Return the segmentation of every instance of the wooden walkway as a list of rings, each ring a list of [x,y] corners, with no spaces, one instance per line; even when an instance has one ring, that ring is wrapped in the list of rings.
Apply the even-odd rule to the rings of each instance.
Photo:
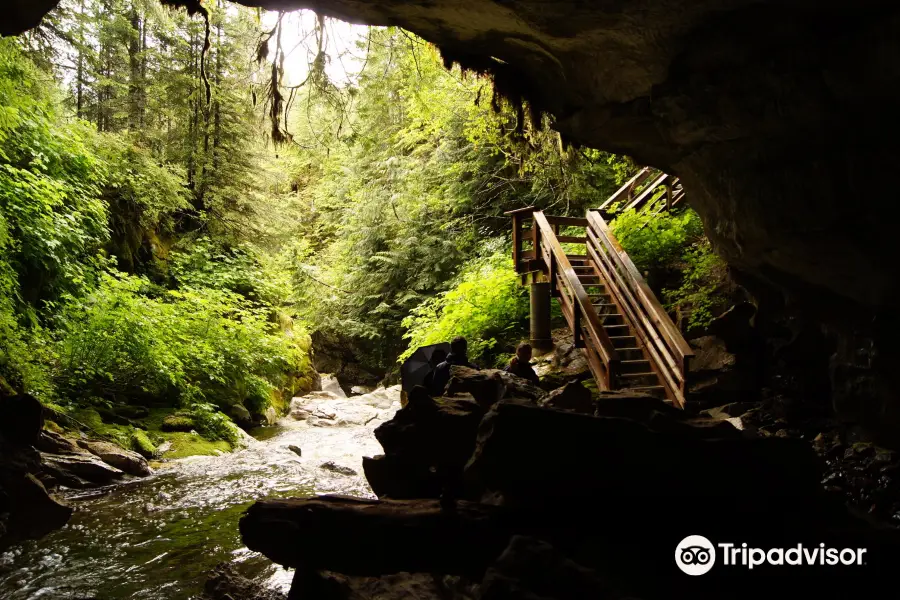
[[[574,337],[575,343],[584,353],[591,372],[602,390],[632,389],[655,395],[683,409],[687,392],[686,382],[692,350],[628,256],[611,232],[603,216],[612,206],[628,209],[639,209],[645,205],[658,203],[662,193],[666,195],[665,207],[671,208],[684,199],[684,191],[673,177],[644,169],[600,207],[588,211],[585,218],[547,216],[531,207],[511,211],[513,231],[513,256],[517,270],[523,277],[523,282],[548,282]]]

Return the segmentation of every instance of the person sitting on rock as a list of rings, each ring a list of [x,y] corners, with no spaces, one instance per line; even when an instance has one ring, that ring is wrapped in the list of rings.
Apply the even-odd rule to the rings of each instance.
[[[478,370],[478,366],[468,361],[467,354],[467,342],[465,338],[461,337],[456,337],[450,343],[451,352],[447,355],[446,360],[441,363],[435,368],[429,391],[435,396],[443,395],[446,386],[450,379],[452,366],[463,366]]]
[[[443,390],[436,390],[434,384],[435,373],[438,366],[446,360],[447,354],[444,350],[439,348],[434,350],[429,360],[431,369],[424,379],[422,385],[428,389],[430,395],[435,396],[439,396]]]
[[[525,342],[519,344],[516,350],[516,354],[511,360],[505,371],[534,383],[535,385],[539,385],[540,381],[530,362],[532,355],[532,346]]]

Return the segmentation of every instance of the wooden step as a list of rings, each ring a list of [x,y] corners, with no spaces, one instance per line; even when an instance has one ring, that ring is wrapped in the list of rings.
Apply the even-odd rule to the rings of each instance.
[[[623,374],[635,374],[651,372],[652,370],[649,361],[645,359],[631,360],[623,359],[620,363],[620,372]]]
[[[642,348],[634,347],[629,348],[625,347],[619,348],[618,346],[616,349],[619,356],[622,361],[637,361],[644,360],[644,354]]]
[[[608,313],[603,313],[598,311],[598,315],[602,324],[605,326],[613,326],[624,325],[625,323],[623,315],[616,313],[606,312]]]
[[[610,336],[610,337],[617,336],[627,335],[630,331],[630,327],[626,324],[622,323],[618,324],[610,324],[608,325],[604,323],[604,328]]]
[[[614,348],[634,348],[636,345],[636,337],[629,335],[627,336],[609,336]]]
[[[653,386],[649,386],[629,387],[627,391],[632,391],[650,395],[665,400],[666,396],[665,389],[662,385],[655,385]],[[625,391],[623,390],[617,390],[620,391]]]
[[[659,384],[659,379],[657,374],[652,371],[642,372],[622,373],[619,377],[622,387],[632,388],[638,386],[647,387],[657,385]]]

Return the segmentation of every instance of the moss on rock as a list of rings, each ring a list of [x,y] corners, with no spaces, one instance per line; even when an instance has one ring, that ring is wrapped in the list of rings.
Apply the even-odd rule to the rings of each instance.
[[[143,457],[148,459],[153,457],[157,451],[156,447],[145,432],[139,429],[132,432],[131,443],[132,449],[137,452]]]
[[[210,441],[205,439],[198,434],[194,434],[181,432],[168,433],[164,436],[171,444],[170,448],[164,453],[164,458],[171,459],[183,458],[196,455],[214,455],[220,453],[229,452],[233,449],[231,443],[224,441]]]
[[[162,431],[169,432],[188,432],[195,428],[195,422],[193,418],[188,415],[176,413],[165,417],[162,422],[161,427]]]

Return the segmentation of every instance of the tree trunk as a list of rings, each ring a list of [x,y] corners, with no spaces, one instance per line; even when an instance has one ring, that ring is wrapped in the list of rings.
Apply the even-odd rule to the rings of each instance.
[[[141,107],[140,96],[143,85],[141,74],[141,38],[142,20],[139,14],[134,0],[132,0],[129,18],[130,22],[130,29],[128,33],[129,79],[129,116],[128,127],[132,130],[138,130],[141,125]]]

